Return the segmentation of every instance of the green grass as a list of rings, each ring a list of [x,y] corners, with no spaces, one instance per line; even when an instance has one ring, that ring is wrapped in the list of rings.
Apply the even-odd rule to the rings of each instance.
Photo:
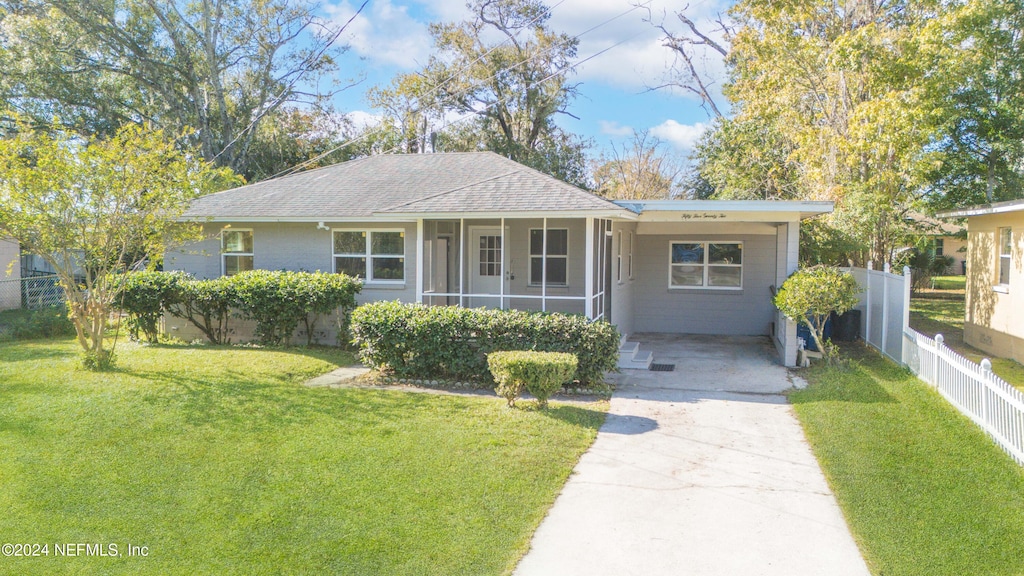
[[[932,288],[936,290],[954,290],[961,291],[965,290],[966,276],[960,275],[953,276],[938,276],[932,277]]]
[[[548,411],[504,408],[502,399],[359,389],[310,389],[299,382],[352,360],[348,354],[322,349],[280,351],[234,348],[119,345],[117,372],[93,373],[82,371],[74,344],[67,340],[0,343],[0,542],[49,544],[50,558],[0,558],[0,574],[500,574],[509,572],[528,546],[528,540],[603,420],[603,405],[574,406],[554,404]],[[115,543],[124,555],[129,544],[148,547],[149,557],[55,557],[54,543]]]
[[[789,396],[873,575],[994,576],[1024,575],[1024,470],[993,443],[989,437],[916,377],[872,352],[857,347],[858,360],[848,369],[815,366],[804,373],[811,386]]]
[[[944,344],[974,362],[979,362],[984,358],[989,358],[992,364],[993,372],[1020,390],[1024,391],[1024,366],[1012,359],[996,358],[965,343],[963,334],[964,312],[964,300],[940,300],[911,298],[910,326],[919,332],[930,337],[940,333],[944,336]]]

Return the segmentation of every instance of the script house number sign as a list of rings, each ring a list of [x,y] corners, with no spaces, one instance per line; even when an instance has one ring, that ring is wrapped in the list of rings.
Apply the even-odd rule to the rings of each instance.
[[[685,221],[702,221],[723,220],[727,218],[727,214],[719,212],[682,212],[680,215],[681,219]]]

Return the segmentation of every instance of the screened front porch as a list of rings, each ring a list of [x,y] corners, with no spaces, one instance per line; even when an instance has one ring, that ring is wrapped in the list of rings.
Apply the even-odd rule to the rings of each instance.
[[[422,219],[417,222],[418,231],[416,292],[418,301],[431,305],[448,305],[544,311],[581,314],[593,319],[610,317],[608,290],[610,279],[611,220],[595,218],[464,218],[460,219]]]

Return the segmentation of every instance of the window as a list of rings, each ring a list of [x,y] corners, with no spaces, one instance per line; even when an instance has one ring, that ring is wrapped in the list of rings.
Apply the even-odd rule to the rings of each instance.
[[[998,266],[998,285],[1009,286],[1009,281],[1011,262],[1012,243],[1011,228],[998,228],[999,255]]]
[[[934,253],[936,257],[940,257],[944,255],[944,240],[940,238],[934,240]]]
[[[742,242],[670,242],[670,253],[669,288],[678,288],[742,289]]]
[[[254,251],[252,230],[227,229],[222,231],[221,237],[222,243],[221,251],[222,255],[222,273],[226,276],[230,276],[240,272],[253,269],[253,259]]]
[[[567,286],[568,233],[568,229],[548,229],[546,247],[546,285]],[[544,273],[544,229],[530,229],[530,267],[529,284],[539,286],[545,278]]]
[[[616,263],[616,281],[621,284],[622,281],[622,247],[623,235],[620,229],[617,236]]]
[[[336,230],[333,234],[333,247],[335,266],[335,272],[363,278],[368,282],[404,282],[405,241],[403,231],[344,231]]]
[[[631,230],[628,235],[629,239],[629,244],[627,260],[628,273],[628,277],[631,281],[634,277],[633,272],[633,264],[634,242],[634,234]]]

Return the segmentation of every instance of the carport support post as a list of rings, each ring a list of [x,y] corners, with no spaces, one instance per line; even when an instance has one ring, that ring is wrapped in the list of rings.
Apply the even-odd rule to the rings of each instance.
[[[790,275],[797,271],[799,263],[799,220],[780,224],[777,228],[777,279],[776,286],[780,287]],[[780,353],[780,359],[785,366],[795,366],[797,361],[797,354],[798,342],[796,322],[787,318],[782,313],[775,315],[782,326],[777,326],[777,330],[783,331],[783,338],[776,338],[782,346]]]

